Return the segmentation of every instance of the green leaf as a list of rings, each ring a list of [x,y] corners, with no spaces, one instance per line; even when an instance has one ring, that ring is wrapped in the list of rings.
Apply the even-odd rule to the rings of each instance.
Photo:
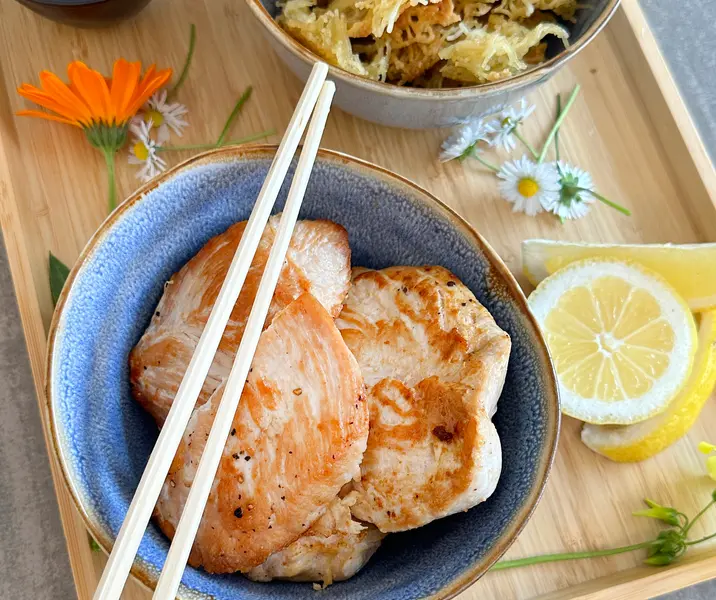
[[[53,305],[57,303],[61,292],[68,277],[70,269],[50,252],[49,255],[49,279]]]
[[[659,554],[649,558],[644,561],[647,564],[654,566],[665,566],[670,564],[674,561],[674,557],[667,555]]]
[[[672,508],[662,506],[648,499],[645,499],[645,503],[649,506],[648,510],[637,511],[633,512],[633,516],[639,516],[653,518],[673,526],[680,526],[681,524],[679,512]]]
[[[100,552],[101,550],[100,546],[97,543],[92,536],[88,533],[88,539],[90,547],[93,552]]]

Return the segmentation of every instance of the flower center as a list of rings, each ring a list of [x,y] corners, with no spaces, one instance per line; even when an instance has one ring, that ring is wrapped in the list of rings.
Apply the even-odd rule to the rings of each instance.
[[[523,177],[525,178],[520,179],[517,186],[519,192],[523,197],[530,198],[537,194],[540,190],[539,184],[532,178],[528,177]]]
[[[141,141],[137,141],[133,147],[133,152],[138,159],[144,161],[148,159],[149,155],[149,151],[145,144]]]
[[[155,110],[151,110],[146,113],[145,119],[147,123],[151,120],[153,127],[160,127],[164,122],[164,117],[159,111]]]

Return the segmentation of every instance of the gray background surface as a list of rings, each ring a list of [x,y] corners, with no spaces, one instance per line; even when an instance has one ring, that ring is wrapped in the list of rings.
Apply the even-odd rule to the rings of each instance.
[[[0,598],[44,600],[71,599],[75,594],[51,480],[26,350],[4,248],[0,245],[0,455],[3,464],[0,468]],[[716,157],[716,54],[716,2],[708,0],[640,0],[712,157]],[[664,596],[660,600],[704,600],[716,598],[716,583],[708,583]]]

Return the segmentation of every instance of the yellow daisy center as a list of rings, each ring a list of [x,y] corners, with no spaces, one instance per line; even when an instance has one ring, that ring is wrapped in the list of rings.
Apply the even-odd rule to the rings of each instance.
[[[133,147],[133,152],[137,158],[143,161],[147,160],[149,156],[149,151],[145,144],[141,141],[137,141]]]
[[[530,198],[537,194],[540,190],[540,186],[534,178],[528,177],[524,177],[518,181],[517,188],[519,192],[523,197]]]
[[[161,126],[164,122],[164,117],[159,111],[155,110],[151,110],[146,113],[145,117],[147,124],[151,120],[153,127],[157,127]]]

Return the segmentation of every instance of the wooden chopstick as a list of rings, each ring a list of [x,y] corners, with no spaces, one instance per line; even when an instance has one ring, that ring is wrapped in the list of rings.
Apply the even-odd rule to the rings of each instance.
[[[277,232],[244,332],[203,452],[153,598],[159,600],[169,600],[175,598],[216,474],[259,340],[282,268],[318,149],[336,86],[328,80],[323,85],[297,166]]]
[[[166,419],[133,498],[93,598],[95,600],[118,600],[120,596],[165,479],[189,420],[221,339],[250,267],[272,209],[326,78],[328,70],[326,63],[317,63],[311,73],[260,192],[225,279]]]

